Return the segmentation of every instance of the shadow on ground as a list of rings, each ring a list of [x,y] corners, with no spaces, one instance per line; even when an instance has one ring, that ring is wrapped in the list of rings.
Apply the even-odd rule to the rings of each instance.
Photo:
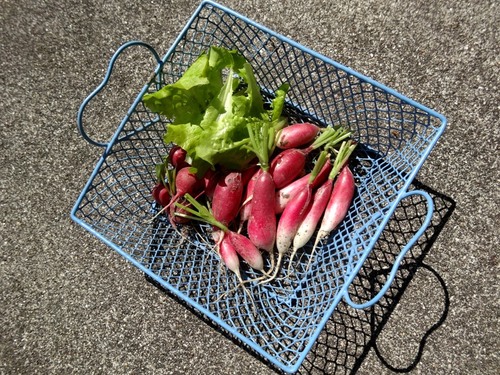
[[[372,307],[362,310],[353,309],[344,302],[340,303],[298,373],[303,375],[317,373],[340,374],[355,374],[372,348],[380,361],[391,371],[402,373],[409,372],[418,364],[425,349],[425,343],[430,334],[442,325],[448,315],[449,297],[445,280],[429,265],[425,263],[425,258],[455,209],[454,200],[414,180],[412,188],[426,191],[434,200],[434,212],[430,225],[408,253],[401,264],[394,280],[386,294]],[[410,361],[402,365],[395,365],[383,352],[377,344],[377,340],[414,277],[418,271],[424,271],[432,280],[432,287],[440,297],[439,306],[434,306],[439,312],[438,316],[418,338],[417,348]],[[394,259],[423,223],[427,207],[425,200],[421,195],[413,195],[402,202],[389,222],[351,287],[351,298],[357,302],[365,302],[375,295],[382,287],[390,271]]]

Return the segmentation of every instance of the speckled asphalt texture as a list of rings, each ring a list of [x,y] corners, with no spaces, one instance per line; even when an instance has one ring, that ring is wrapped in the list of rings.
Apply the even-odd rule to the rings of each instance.
[[[74,121],[80,103],[101,81],[112,53],[125,41],[140,40],[150,43],[163,55],[199,3],[195,1],[2,0],[0,4],[0,147],[0,374],[276,374],[275,370],[228,339],[181,304],[146,281],[143,275],[123,258],[70,220],[69,213],[102,151],[88,144],[79,134]],[[389,374],[402,371],[417,374],[497,374],[500,367],[499,323],[499,147],[500,5],[494,0],[426,1],[422,0],[278,1],[273,0],[227,1],[223,4],[292,39],[366,75],[445,115],[450,124],[418,175],[414,187],[429,191],[437,206],[431,225],[408,256],[388,296],[372,309],[357,311],[341,303],[298,373],[303,374]],[[117,64],[116,80],[111,82],[98,104],[89,109],[87,120],[89,134],[104,141],[111,135],[154,65],[144,52],[131,52]],[[400,248],[393,233],[407,234],[396,219],[385,231],[383,248]],[[370,264],[377,269],[376,258]]]

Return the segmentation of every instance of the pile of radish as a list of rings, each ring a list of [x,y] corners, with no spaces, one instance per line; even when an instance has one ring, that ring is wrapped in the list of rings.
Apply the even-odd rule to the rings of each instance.
[[[321,127],[309,122],[289,124],[283,112],[289,85],[284,82],[274,93],[271,100],[263,95],[250,64],[239,51],[213,46],[200,55],[176,82],[164,86],[155,92],[144,94],[143,102],[151,111],[166,117],[166,130],[163,141],[172,149],[156,169],[157,183],[152,190],[153,198],[162,208],[159,214],[167,215],[172,225],[187,224],[191,221],[202,221],[211,225],[215,247],[225,265],[241,279],[240,259],[262,274],[258,281],[266,284],[277,277],[285,256],[290,255],[289,267],[290,271],[297,251],[310,241],[316,232],[313,252],[320,240],[327,237],[345,217],[354,195],[355,183],[347,162],[355,147],[348,130],[340,126]],[[269,257],[270,262],[265,262],[264,257]]]
[[[151,191],[154,199],[174,226],[192,221],[202,221],[211,225],[215,248],[224,263],[242,281],[240,260],[244,260],[249,266],[262,274],[258,281],[265,283],[272,281],[278,274],[283,258],[289,254],[289,274],[297,251],[315,238],[313,252],[320,240],[327,237],[345,217],[353,198],[355,190],[354,178],[347,163],[356,145],[350,138],[350,132],[341,127],[322,128],[310,123],[297,123],[283,127],[276,135],[270,127],[256,131],[250,128],[250,138],[247,146],[257,157],[243,170],[209,169],[201,177],[192,172],[184,151],[181,147],[174,145],[164,163],[157,168],[158,182]],[[266,270],[264,257],[269,257],[271,266]],[[309,172],[305,169],[310,165],[314,166]]]

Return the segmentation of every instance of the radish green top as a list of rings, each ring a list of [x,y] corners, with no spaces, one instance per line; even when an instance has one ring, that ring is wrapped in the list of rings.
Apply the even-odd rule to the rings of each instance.
[[[189,207],[178,202],[174,202],[176,206],[184,210],[190,214],[175,213],[175,215],[182,217],[207,223],[214,226],[220,228],[223,232],[227,232],[229,229],[222,223],[215,218],[208,208],[200,203],[193,197],[187,192],[184,196],[185,198],[194,208]]]
[[[334,161],[333,167],[329,175],[329,179],[334,179],[338,174],[344,165],[346,164],[357,145],[357,143],[351,140],[343,141],[337,153],[336,157]]]

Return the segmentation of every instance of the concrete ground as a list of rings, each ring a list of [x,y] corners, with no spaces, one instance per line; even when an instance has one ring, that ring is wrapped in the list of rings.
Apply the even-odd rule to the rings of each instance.
[[[74,123],[80,102],[100,83],[112,53],[125,41],[136,39],[148,42],[163,55],[199,3],[194,1],[1,0],[0,5],[0,81],[3,93],[0,103],[0,192],[0,374],[256,374],[276,374],[275,370],[196,317],[190,310],[150,284],[136,268],[69,219],[70,211],[102,151],[88,144],[79,134]],[[372,78],[445,115],[450,124],[418,175],[415,187],[428,191],[435,200],[436,212],[428,230],[409,255],[390,292],[372,309],[356,311],[341,303],[300,370],[300,374],[389,374],[400,371],[415,374],[497,374],[500,367],[499,318],[499,126],[500,57],[499,40],[500,8],[496,0],[425,1],[421,0],[278,1],[272,0],[238,1],[229,0],[221,2],[266,26]],[[117,67],[117,77],[131,77],[114,82],[102,100],[105,106],[89,109],[89,132],[104,141],[111,135],[150,68],[139,52]],[[380,251],[398,247],[393,232],[405,234],[395,219],[385,232]],[[116,96],[117,89],[132,96]],[[379,261],[372,259],[373,272]]]

